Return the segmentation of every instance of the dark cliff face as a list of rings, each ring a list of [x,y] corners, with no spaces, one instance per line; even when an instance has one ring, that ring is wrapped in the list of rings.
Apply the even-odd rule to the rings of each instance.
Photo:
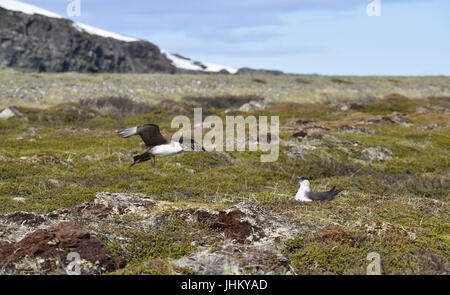
[[[72,21],[65,19],[59,19],[38,15],[29,15],[0,8],[0,63],[7,66],[42,72],[64,72],[68,71],[93,73],[100,72],[123,73],[152,73],[156,72],[169,73],[176,73],[177,69],[160,51],[158,47],[147,41],[126,42],[110,38],[93,35],[80,31],[74,27]]]

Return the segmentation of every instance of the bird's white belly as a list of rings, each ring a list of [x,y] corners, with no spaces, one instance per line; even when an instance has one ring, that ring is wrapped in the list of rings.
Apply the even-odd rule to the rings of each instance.
[[[150,151],[150,153],[155,156],[165,156],[172,155],[178,153],[182,151],[182,149],[181,147],[177,147],[171,144],[162,144],[164,145],[160,145],[153,147]]]
[[[306,191],[300,189],[297,193],[295,197],[295,200],[305,202],[311,202],[312,200],[306,197]]]
[[[296,195],[295,199],[298,201],[305,202],[312,202],[312,200],[307,198],[303,196],[297,197]]]

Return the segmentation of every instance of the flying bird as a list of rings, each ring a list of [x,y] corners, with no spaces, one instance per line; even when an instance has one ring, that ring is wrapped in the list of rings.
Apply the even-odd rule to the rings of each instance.
[[[342,191],[344,190],[340,189],[336,190],[334,185],[331,190],[324,192],[311,191],[309,179],[305,177],[298,177],[298,181],[300,185],[300,187],[295,197],[297,201],[307,202],[316,201],[330,201],[337,197],[338,194]]]
[[[161,135],[159,126],[155,124],[145,124],[117,131],[118,136],[125,138],[135,135],[139,135],[145,144],[146,149],[144,153],[133,157],[134,162],[129,166],[131,167],[135,164],[150,160],[153,168],[155,168],[156,162],[156,157],[167,156],[180,153],[187,149],[185,145],[189,141],[191,150],[195,150],[197,144],[192,138],[180,137],[169,141]],[[201,147],[202,151],[206,150],[202,147]]]

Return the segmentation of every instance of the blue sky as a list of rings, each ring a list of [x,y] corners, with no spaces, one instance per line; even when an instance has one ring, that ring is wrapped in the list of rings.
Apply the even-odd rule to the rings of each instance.
[[[292,73],[311,73],[337,75],[450,75],[450,0],[381,0],[381,16],[367,16],[366,7],[373,0],[186,0],[182,1],[164,0],[157,1],[113,0],[81,0],[81,17],[69,17],[73,20],[122,34],[147,40],[173,53],[178,53],[193,59],[238,67],[277,69]],[[23,1],[66,16],[66,6],[73,0],[23,0]]]

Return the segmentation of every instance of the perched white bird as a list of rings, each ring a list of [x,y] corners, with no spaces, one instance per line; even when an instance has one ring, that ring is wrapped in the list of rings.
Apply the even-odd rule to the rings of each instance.
[[[332,189],[328,191],[324,192],[311,191],[309,179],[305,177],[298,177],[298,181],[300,185],[300,187],[295,197],[297,201],[307,202],[316,201],[323,201],[325,200],[330,201],[334,199],[342,190],[343,189],[335,190],[335,187],[332,187]]]

